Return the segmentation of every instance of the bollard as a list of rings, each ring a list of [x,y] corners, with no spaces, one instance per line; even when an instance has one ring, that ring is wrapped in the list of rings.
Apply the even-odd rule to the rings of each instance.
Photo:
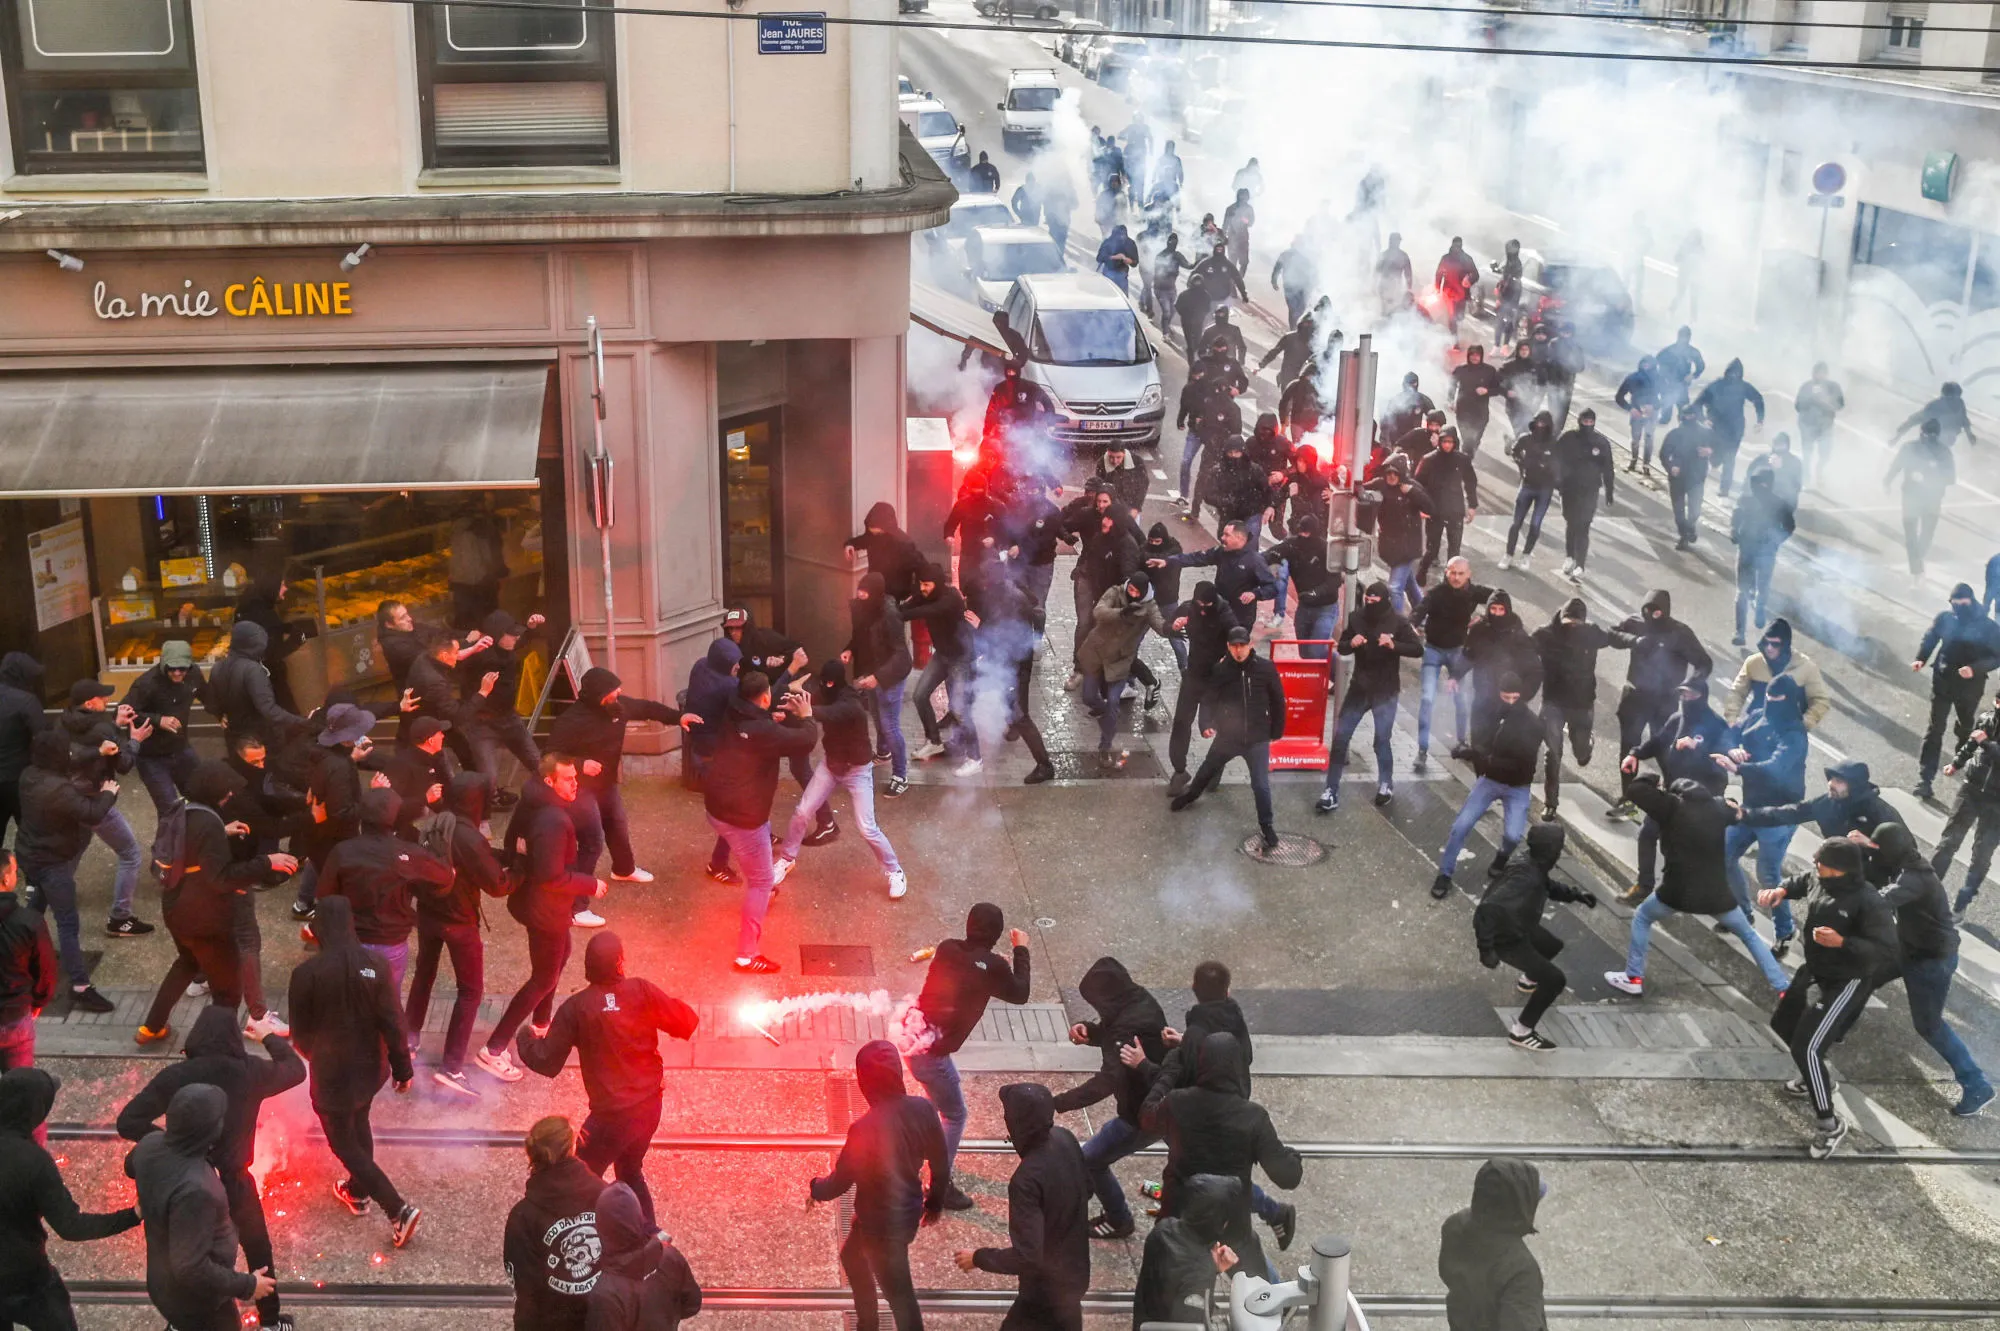
[[[1231,1331],[1276,1331],[1291,1311],[1305,1309],[1308,1331],[1368,1331],[1367,1323],[1349,1289],[1351,1245],[1340,1236],[1324,1236],[1312,1242],[1310,1263],[1299,1269],[1297,1280],[1275,1284],[1239,1272],[1231,1278],[1229,1307]]]
[[[1316,1285],[1317,1299],[1311,1310],[1309,1325],[1311,1331],[1347,1331],[1351,1258],[1351,1245],[1343,1238],[1331,1235],[1315,1239],[1312,1244],[1309,1271]]]

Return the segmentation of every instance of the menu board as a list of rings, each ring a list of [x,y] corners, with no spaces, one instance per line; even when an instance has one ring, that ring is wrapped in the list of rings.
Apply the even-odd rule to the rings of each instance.
[[[28,534],[28,544],[38,628],[42,632],[90,612],[87,560],[82,519],[78,517]]]

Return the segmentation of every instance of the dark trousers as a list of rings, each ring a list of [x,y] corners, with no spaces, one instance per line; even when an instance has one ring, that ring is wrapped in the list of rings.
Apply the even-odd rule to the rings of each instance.
[[[1972,848],[1965,878],[1955,903],[1955,909],[1965,910],[1976,896],[1991,866],[1996,847],[2000,847],[2000,797],[1987,796],[1968,789],[1962,792],[1939,837],[1932,864],[1941,879],[1948,873],[1952,862],[1969,832],[1972,837]]]
[[[608,1167],[614,1170],[616,1180],[627,1184],[635,1194],[649,1229],[657,1228],[653,1199],[643,1173],[644,1160],[661,1116],[662,1098],[657,1094],[645,1104],[607,1112],[592,1109],[583,1124],[576,1149],[579,1159],[601,1176]]]
[[[1764,624],[1767,601],[1778,552],[1776,548],[1739,547],[1737,563],[1737,578],[1738,592],[1735,605],[1735,636],[1742,640],[1746,631],[1746,616],[1750,629]]]
[[[274,1252],[256,1184],[246,1169],[221,1173],[221,1180],[248,1269],[254,1273],[270,1268],[275,1276]],[[280,1298],[275,1292],[256,1303],[260,1326],[277,1327],[280,1313]]]
[[[523,718],[514,713],[496,717],[478,717],[466,727],[465,734],[475,756],[475,769],[487,777],[492,791],[501,790],[498,759],[502,749],[512,754],[522,766],[527,779],[533,779],[539,768],[540,752]]]
[[[441,1067],[448,1072],[461,1072],[483,994],[483,942],[477,922],[449,925],[440,924],[418,917],[418,947],[406,1009],[406,1029],[413,1035],[422,1031],[441,957],[448,949],[457,989],[449,1021]]]
[[[1566,729],[1576,764],[1580,767],[1589,765],[1593,750],[1594,710],[1590,707],[1565,707],[1544,701],[1541,712],[1546,749],[1544,759],[1544,803],[1552,810],[1558,803],[1563,738]]]
[[[870,1235],[857,1228],[852,1230],[840,1250],[840,1261],[855,1298],[856,1331],[878,1331],[877,1288],[889,1306],[896,1331],[921,1331],[923,1320],[912,1282],[908,1252],[911,1236]]]
[[[1003,1318],[998,1331],[1083,1331],[1084,1325],[1080,1296],[1070,1296],[1054,1302],[1044,1295],[1020,1292]]]
[[[1468,455],[1476,455],[1489,424],[1490,414],[1485,412],[1475,415],[1462,413],[1456,414],[1456,423],[1459,433],[1461,446]],[[1491,399],[1479,399],[1483,402]]]
[[[1248,771],[1260,830],[1268,834],[1274,832],[1274,825],[1269,764],[1269,741],[1247,744],[1230,744],[1218,741],[1211,746],[1193,777],[1187,795],[1196,796],[1218,781],[1223,769],[1229,761],[1238,758],[1243,760]]]
[[[1841,1040],[1861,1015],[1872,988],[1866,981],[1810,982],[1809,973],[1803,969],[1795,974],[1791,984],[1781,997],[1771,1020],[1772,1028],[1787,1041],[1821,1124],[1830,1123],[1835,1117],[1831,1099],[1832,1081],[1825,1062],[1825,1051]]]
[[[1741,442],[1740,436],[1733,440],[1718,430],[1719,440],[1714,449],[1711,465],[1719,469],[1718,494],[1726,498],[1730,494],[1734,481],[1734,469]]]
[[[1507,943],[1495,950],[1502,963],[1518,970],[1527,979],[1535,983],[1536,989],[1523,1008],[1518,1019],[1521,1025],[1532,1030],[1566,987],[1566,974],[1553,962],[1564,946],[1562,940],[1538,923],[1531,926],[1530,938]]]
[[[1598,490],[1594,487],[1564,491],[1563,496],[1563,508],[1565,527],[1565,554],[1581,569],[1588,561],[1591,529],[1598,507]]]
[[[1336,793],[1348,760],[1351,741],[1363,718],[1372,716],[1374,729],[1373,744],[1377,767],[1378,786],[1393,779],[1393,758],[1392,739],[1398,704],[1396,697],[1373,701],[1361,698],[1349,692],[1337,716],[1334,742],[1331,748],[1324,789]]]
[[[1924,562],[1933,541],[1941,514],[1942,496],[1913,496],[1906,492],[1903,501],[1903,522],[1909,568],[1913,574],[1921,574],[1924,569]]]
[[[19,785],[18,778],[11,780],[0,780],[0,843],[5,841],[9,823],[19,824],[20,814]],[[64,1298],[66,1303],[67,1296],[65,1291]]]
[[[350,1110],[316,1109],[330,1149],[349,1173],[348,1189],[353,1197],[374,1199],[392,1219],[405,1207],[405,1200],[374,1160],[370,1120],[372,1102]]]
[[[1202,695],[1210,683],[1209,674],[1188,672],[1183,674],[1177,695],[1170,730],[1169,753],[1171,769],[1175,772],[1186,771],[1193,726],[1197,718]]]
[[[1983,677],[1968,679],[1934,675],[1929,721],[1920,752],[1920,778],[1927,782],[1934,778],[1940,765],[1943,735],[1947,721],[1952,720],[1954,711],[1954,749],[1962,748],[1969,737],[1983,692]]]
[[[1657,732],[1672,716],[1677,701],[1672,693],[1657,695],[1628,687],[1622,693],[1616,715],[1620,726],[1620,754],[1629,753],[1651,734]],[[1629,786],[1630,777],[1621,780],[1621,790]]]
[[[184,747],[172,755],[140,755],[136,761],[137,771],[159,814],[163,816],[181,798],[185,784],[199,761],[192,748]]]
[[[558,931],[527,930],[531,973],[517,991],[489,1036],[486,1049],[497,1054],[507,1050],[519,1028],[532,1015],[535,1026],[544,1026],[551,1020],[554,995],[570,952],[570,932],[566,925]]]
[[[1420,584],[1427,578],[1432,567],[1438,560],[1442,549],[1447,557],[1457,557],[1461,551],[1465,520],[1463,515],[1455,516],[1433,516],[1426,521],[1427,541],[1426,552],[1418,566],[1417,579]]]
[[[931,743],[947,743],[931,698],[940,684],[946,687],[948,711],[956,715],[961,707],[961,692],[966,681],[968,663],[949,659],[935,652],[917,678],[915,707],[927,741]],[[955,755],[962,742],[956,730],[947,745]],[[958,715],[959,729],[964,727],[965,717]]]
[[[1021,739],[1037,766],[1050,766],[1050,761],[1043,735],[1029,710],[1034,662],[1033,653],[1032,649],[1015,665],[1013,690],[1009,699],[1009,727]]]
[[[1698,543],[1699,533],[1699,522],[1706,476],[1699,480],[1689,481],[1680,476],[1671,476],[1668,481],[1679,543],[1690,545]]]
[[[0,1327],[22,1327],[29,1331],[78,1331],[69,1291],[59,1275],[50,1267],[31,1285],[0,1295]]]
[[[1513,518],[1509,530],[1506,550],[1510,557],[1515,553],[1517,540],[1525,521],[1528,525],[1525,553],[1532,554],[1540,536],[1543,523],[1553,496],[1553,490],[1537,490],[1523,486],[1517,493]]]
[[[238,949],[233,937],[175,938],[176,956],[157,991],[144,1023],[150,1030],[165,1030],[173,1008],[198,974],[204,976],[210,984],[210,1004],[235,1011],[242,998]]]
[[[571,809],[578,836],[578,855],[574,868],[579,872],[594,875],[599,857],[608,846],[610,852],[612,872],[617,875],[630,875],[636,865],[629,829],[629,820],[618,785],[613,783],[597,788],[586,787]],[[587,803],[582,794],[590,797]]]

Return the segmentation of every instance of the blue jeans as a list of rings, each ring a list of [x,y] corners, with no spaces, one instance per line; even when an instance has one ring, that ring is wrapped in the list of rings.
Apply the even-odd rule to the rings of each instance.
[[[1525,552],[1532,553],[1536,545],[1554,493],[1552,488],[1547,490],[1534,490],[1524,486],[1517,492],[1514,513],[1507,540],[1506,551],[1510,557],[1515,553],[1517,540],[1524,522],[1529,523]]]
[[[1286,613],[1289,594],[1289,560],[1280,561],[1274,572],[1276,588],[1274,598],[1274,616],[1281,617]]]
[[[885,746],[890,754],[892,775],[906,778],[908,770],[908,747],[902,729],[901,709],[907,678],[892,686],[880,686],[868,692],[873,701],[877,725],[878,744]]]
[[[1530,785],[1508,786],[1481,775],[1475,781],[1451,829],[1441,855],[1440,872],[1447,877],[1452,875],[1465,841],[1477,823],[1496,801],[1503,806],[1503,831],[1499,857],[1503,862],[1525,836],[1531,802]]]
[[[1948,1064],[1962,1089],[1972,1091],[1986,1088],[1990,1083],[1961,1038],[1944,1020],[1944,1007],[1957,965],[1955,954],[1949,957],[1903,963],[1903,975],[1913,1028]]]
[[[1136,1124],[1115,1115],[1102,1124],[1082,1148],[1084,1160],[1090,1172],[1092,1187],[1107,1219],[1120,1228],[1132,1223],[1132,1214],[1121,1186],[1112,1170],[1114,1164],[1156,1142],[1158,1138],[1141,1130]]]
[[[770,826],[768,821],[755,828],[741,828],[709,816],[708,821],[742,867],[745,883],[736,956],[746,961],[760,955],[761,937],[773,886],[773,861]]]
[[[1739,908],[1733,908],[1715,919],[1744,942],[1772,989],[1782,992],[1790,985],[1790,979]],[[1643,978],[1652,927],[1661,919],[1676,912],[1661,901],[1657,893],[1645,899],[1636,911],[1632,921],[1626,970],[1629,977]]]
[[[1332,650],[1331,643],[1338,626],[1340,604],[1336,602],[1325,605],[1299,607],[1295,624],[1295,636],[1303,640],[1316,639],[1323,640],[1317,644],[1300,645],[1300,655],[1307,659],[1324,660],[1329,658]]]
[[[89,984],[88,970],[80,945],[80,924],[76,901],[75,875],[81,860],[80,856],[64,863],[47,866],[21,865],[21,875],[36,891],[38,902],[45,911],[53,915],[56,925],[58,948],[63,968],[74,988]]]
[[[1195,431],[1189,430],[1185,436],[1179,471],[1179,491],[1183,497],[1189,496],[1193,468],[1201,448],[1201,442]]]
[[[114,920],[131,917],[139,875],[145,856],[129,823],[115,806],[95,828],[96,835],[114,852],[118,860],[110,918]]]
[[[959,1074],[951,1056],[926,1053],[908,1055],[907,1062],[911,1075],[923,1088],[939,1114],[946,1144],[948,1166],[954,1162],[968,1119],[968,1111],[963,1097]]]
[[[1377,703],[1355,702],[1343,705],[1337,717],[1335,735],[1326,775],[1325,790],[1336,793],[1347,762],[1351,740],[1364,716],[1372,716],[1374,723],[1374,748],[1379,782],[1390,782],[1393,776],[1393,753],[1391,742],[1398,704],[1394,697]]]
[[[364,948],[382,960],[389,969],[394,992],[400,1005],[408,963],[410,945],[407,937],[395,944],[363,944]],[[246,964],[255,964],[254,958],[245,957]]]
[[[1418,722],[1418,743],[1420,752],[1427,752],[1430,746],[1432,717],[1439,686],[1441,672],[1448,671],[1452,681],[1461,682],[1467,678],[1470,669],[1463,648],[1440,649],[1426,645],[1421,663],[1421,692]],[[1456,723],[1455,735],[1459,744],[1465,744],[1469,721],[1470,701],[1468,689],[1461,687],[1452,692]]]
[[[1099,752],[1109,752],[1120,725],[1119,705],[1129,680],[1106,681],[1102,675],[1093,673],[1084,675],[1080,692],[1085,705],[1098,713]]]
[[[1795,830],[1792,826],[1753,828],[1737,822],[1726,831],[1724,853],[1731,890],[1747,918],[1754,918],[1753,901],[1741,864],[1741,858],[1754,844],[1757,851],[1757,877],[1760,888],[1774,888],[1780,885],[1785,855]],[[1792,938],[1796,929],[1789,901],[1781,901],[1772,911],[1775,936],[1781,940]]]
[[[192,748],[184,748],[171,755],[158,756],[140,755],[136,761],[137,772],[160,815],[164,816],[182,797],[181,789],[199,761]]]
[[[836,785],[846,789],[852,802],[855,819],[863,838],[874,852],[885,873],[900,872],[900,865],[893,847],[876,822],[874,803],[875,794],[872,764],[862,764],[848,770],[836,772],[831,761],[823,762],[816,768],[794,813],[779,853],[786,859],[796,859],[819,810],[826,805]]]
[[[1746,634],[1746,612],[1749,612],[1749,627],[1754,628],[1764,624],[1766,605],[1778,551],[1776,547],[1766,548],[1739,548],[1737,564],[1738,592],[1735,605],[1735,636],[1740,639]]]
[[[1416,560],[1395,565],[1390,568],[1387,580],[1390,592],[1390,601],[1399,614],[1409,615],[1421,593],[1414,597]]]

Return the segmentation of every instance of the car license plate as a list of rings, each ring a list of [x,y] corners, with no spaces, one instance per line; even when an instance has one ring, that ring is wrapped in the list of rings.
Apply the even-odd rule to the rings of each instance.
[[[1113,430],[1121,428],[1126,422],[1113,419],[1087,419],[1080,422],[1081,428],[1088,430]]]

